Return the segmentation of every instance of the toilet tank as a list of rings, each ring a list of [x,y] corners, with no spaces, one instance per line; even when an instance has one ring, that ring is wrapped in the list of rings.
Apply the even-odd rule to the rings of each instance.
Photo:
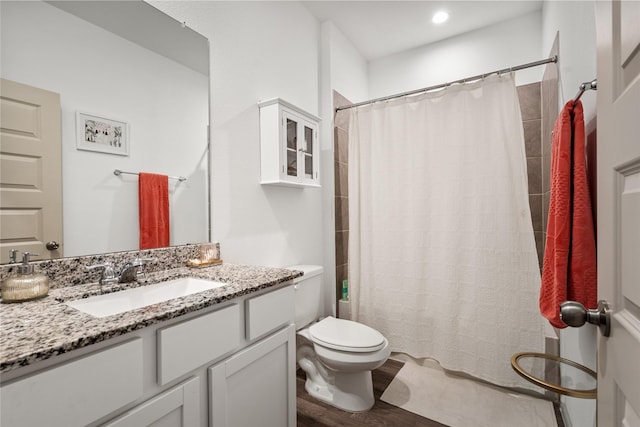
[[[300,329],[314,321],[319,317],[322,302],[323,276],[322,277],[323,269],[321,266],[311,265],[298,265],[286,268],[293,270],[303,271],[305,275],[294,279],[295,293],[295,319],[296,329]]]

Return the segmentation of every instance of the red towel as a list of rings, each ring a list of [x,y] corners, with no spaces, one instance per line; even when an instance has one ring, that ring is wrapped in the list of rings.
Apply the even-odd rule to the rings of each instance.
[[[169,204],[168,191],[168,176],[141,172],[139,175],[139,215],[140,237],[140,249],[148,249],[169,246],[170,242]]]
[[[555,122],[552,145],[551,192],[540,297],[540,311],[557,329],[567,327],[560,319],[559,307],[562,302],[569,300],[581,302],[587,308],[596,308],[597,301],[596,251],[593,220],[586,172],[584,122],[582,104],[571,100],[565,106]]]

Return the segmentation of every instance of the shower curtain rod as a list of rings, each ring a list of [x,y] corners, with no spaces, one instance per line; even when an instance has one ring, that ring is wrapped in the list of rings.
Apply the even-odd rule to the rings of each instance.
[[[545,59],[520,65],[469,77],[424,88],[401,93],[352,104],[335,108],[335,112],[361,106],[406,96],[420,93],[442,88],[458,83],[465,83],[469,81],[479,80],[493,74],[501,74],[533,67],[553,62],[553,63],[557,63],[558,58],[556,54],[555,56]]]

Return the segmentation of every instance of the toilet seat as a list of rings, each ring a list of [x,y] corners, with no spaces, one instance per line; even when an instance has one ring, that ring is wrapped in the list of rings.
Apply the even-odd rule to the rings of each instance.
[[[350,352],[372,352],[377,351],[385,346],[386,341],[383,335],[376,330],[368,326],[353,321],[331,317],[327,317],[309,328],[309,334],[311,339],[316,343],[325,347],[336,350]]]

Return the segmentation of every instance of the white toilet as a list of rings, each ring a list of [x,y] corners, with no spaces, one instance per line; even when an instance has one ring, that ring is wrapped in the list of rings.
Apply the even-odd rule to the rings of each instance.
[[[319,309],[323,299],[322,290],[322,267],[310,265],[299,265],[288,268],[305,272],[303,276],[294,280],[297,339],[297,362],[306,374],[305,388],[310,395],[322,401],[349,412],[365,412],[373,406],[374,400],[371,371],[385,363],[390,354],[389,341],[379,332],[367,326],[353,321],[328,317],[316,322],[320,313]]]

